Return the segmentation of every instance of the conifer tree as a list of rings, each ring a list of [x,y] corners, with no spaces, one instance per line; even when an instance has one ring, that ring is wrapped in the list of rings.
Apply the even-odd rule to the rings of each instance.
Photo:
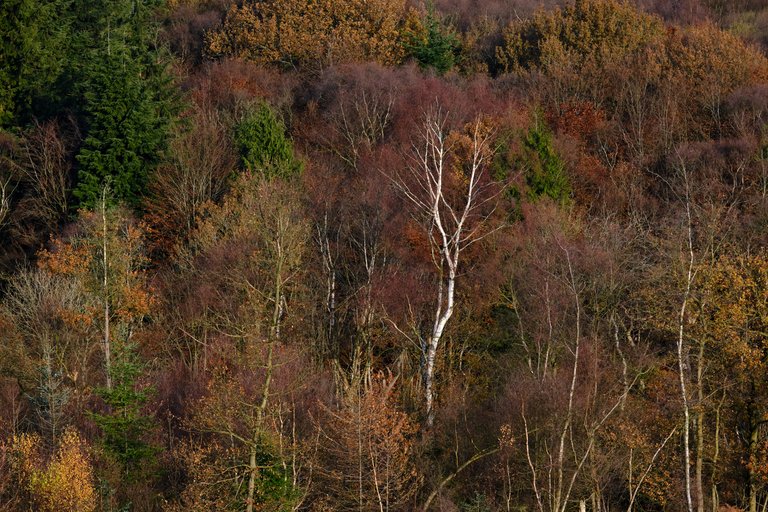
[[[407,51],[419,64],[423,68],[433,68],[439,75],[448,72],[455,64],[455,53],[459,45],[459,41],[452,28],[436,11],[434,5],[430,2],[427,8],[427,12],[420,26],[406,34],[405,46]]]
[[[93,207],[98,200],[103,185],[109,180],[116,199],[132,206],[138,206],[145,192],[149,175],[159,163],[168,133],[168,119],[162,115],[162,99],[149,81],[143,78],[141,67],[134,61],[108,55],[102,62],[96,63],[92,72],[90,89],[85,95],[88,120],[88,133],[77,159],[80,165],[77,185],[73,193],[81,207]]]
[[[62,93],[56,85],[65,68],[71,32],[70,0],[41,1],[37,0],[3,0],[0,4],[0,127],[20,124],[32,117],[54,111]]]
[[[562,204],[566,203],[570,200],[571,189],[569,181],[565,171],[565,165],[562,159],[553,146],[552,135],[541,121],[537,118],[523,139],[523,160],[522,165],[527,168],[526,181],[529,188],[529,198],[534,200],[542,196],[546,196],[555,201]]]
[[[248,111],[235,128],[235,143],[241,158],[242,166],[247,170],[263,173],[267,178],[289,178],[301,172],[304,164],[294,156],[293,145],[290,138],[286,136],[284,123],[279,119],[268,105],[262,103],[255,108]]]
[[[89,208],[96,204],[105,183],[111,184],[115,200],[137,207],[145,194],[149,176],[160,162],[167,142],[171,122],[178,110],[178,103],[171,90],[171,81],[162,62],[160,51],[154,47],[150,39],[152,5],[122,0],[110,0],[97,7],[82,5],[86,11],[77,22],[84,32],[75,45],[81,56],[75,57],[72,72],[78,80],[86,129],[86,137],[77,159],[79,166],[77,183],[73,194],[79,206]]]
[[[92,417],[103,433],[102,445],[107,453],[120,463],[128,477],[138,477],[147,469],[156,449],[144,438],[153,425],[153,419],[142,412],[142,408],[148,399],[151,390],[137,388],[137,381],[142,372],[142,365],[136,353],[135,344],[123,343],[115,353],[115,359],[110,369],[112,388],[103,388],[97,391],[109,409],[105,413],[94,413]]]

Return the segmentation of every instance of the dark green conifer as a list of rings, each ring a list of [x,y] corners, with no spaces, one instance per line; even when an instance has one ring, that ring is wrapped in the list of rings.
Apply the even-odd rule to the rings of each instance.
[[[571,190],[570,184],[565,171],[565,164],[553,145],[552,135],[540,120],[536,119],[533,125],[523,139],[523,166],[527,168],[526,181],[529,188],[529,198],[533,200],[545,196],[561,204],[565,204],[570,200]]]
[[[430,2],[427,7],[427,12],[424,18],[421,33],[410,33],[404,46],[407,52],[424,68],[434,68],[438,74],[443,74],[449,71],[455,64],[455,54],[460,42],[452,28],[436,11],[434,5]]]
[[[150,175],[161,161],[167,144],[171,123],[178,110],[178,102],[172,92],[171,82],[158,49],[153,46],[150,36],[152,6],[139,1],[107,0],[100,6],[103,11],[82,5],[86,12],[80,15],[78,24],[82,25],[86,36],[80,35],[75,47],[80,48],[81,57],[76,57],[71,71],[77,79],[83,104],[81,108],[85,123],[85,138],[77,159],[79,165],[77,183],[73,193],[79,207],[92,208],[98,200],[101,189],[106,182],[110,182],[115,200],[135,207],[139,206],[145,194]]]
[[[61,99],[61,92],[57,84],[67,64],[72,19],[69,11],[71,0],[2,0],[0,4],[0,127],[24,124],[32,118],[54,112]]]
[[[289,178],[301,173],[304,164],[295,156],[292,142],[286,134],[284,123],[279,119],[268,105],[263,103],[247,111],[243,118],[236,126],[234,138],[241,160],[242,166],[247,170],[263,173],[267,178]]]
[[[144,474],[151,468],[156,449],[147,440],[147,434],[153,426],[153,419],[141,410],[148,399],[151,390],[137,388],[137,381],[142,372],[142,365],[132,344],[127,343],[116,348],[114,360],[110,368],[112,387],[99,389],[97,393],[103,400],[108,409],[105,413],[92,413],[92,418],[102,431],[102,444],[105,452],[123,467],[127,476],[138,476]]]

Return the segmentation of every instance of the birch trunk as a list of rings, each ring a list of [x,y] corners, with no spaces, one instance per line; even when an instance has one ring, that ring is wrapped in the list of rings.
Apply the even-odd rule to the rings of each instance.
[[[108,390],[112,388],[111,373],[111,352],[110,329],[110,309],[109,298],[108,275],[108,254],[107,233],[106,202],[107,186],[102,188],[102,249],[104,310],[104,334],[103,345],[105,357],[106,385]]]
[[[685,187],[687,231],[688,265],[686,280],[686,285],[680,307],[678,322],[677,359],[680,390],[682,401],[684,422],[683,427],[683,436],[685,487],[687,510],[693,512],[691,474],[690,435],[690,410],[685,377],[686,365],[684,346],[686,313],[692,288],[694,273],[693,228],[687,171],[683,169],[685,181]]]
[[[703,339],[699,343],[699,351],[697,363],[697,393],[698,409],[696,413],[696,451],[695,474],[695,480],[697,504],[697,512],[704,512],[704,496],[703,473],[704,443],[704,388],[703,379],[704,351],[705,345]]]

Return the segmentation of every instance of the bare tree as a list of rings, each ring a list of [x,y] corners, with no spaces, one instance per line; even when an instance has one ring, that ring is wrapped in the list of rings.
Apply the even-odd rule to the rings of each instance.
[[[71,149],[79,135],[75,130],[74,136],[66,137],[58,123],[53,120],[42,124],[37,123],[22,143],[23,160],[20,167],[23,178],[32,188],[34,192],[28,199],[30,213],[41,219],[47,228],[52,228],[68,212],[68,191],[70,187],[70,174],[71,166],[70,155]],[[75,121],[70,121],[70,125],[76,130]]]
[[[258,458],[267,437],[267,415],[276,391],[274,384],[278,363],[278,352],[283,348],[284,322],[292,296],[298,287],[303,256],[309,236],[309,228],[301,217],[296,191],[288,184],[278,180],[271,181],[261,175],[247,173],[234,183],[232,192],[220,206],[211,206],[207,220],[200,225],[191,248],[201,254],[224,247],[238,247],[245,256],[232,262],[230,268],[223,269],[223,293],[231,296],[221,299],[234,305],[233,298],[240,298],[237,305],[228,312],[222,312],[218,329],[225,337],[238,340],[246,350],[244,355],[247,367],[260,366],[264,377],[242,400],[242,405],[249,410],[240,429],[233,426],[228,415],[230,410],[200,418],[200,431],[231,437],[247,449],[246,478],[246,511],[251,512],[254,508],[261,468]],[[219,408],[225,399],[213,404]]]
[[[152,191],[157,199],[150,204],[150,210],[158,215],[170,217],[177,228],[183,230],[183,234],[189,234],[196,224],[197,218],[207,202],[220,200],[227,186],[229,177],[235,165],[235,155],[229,136],[229,128],[221,115],[212,109],[204,107],[196,107],[190,115],[192,127],[179,133],[171,144],[171,158],[167,165],[153,176]]]
[[[396,187],[414,208],[414,218],[420,222],[428,237],[433,262],[437,272],[437,291],[431,329],[424,335],[419,334],[425,397],[426,424],[430,427],[434,421],[434,377],[436,356],[447,324],[454,312],[456,280],[461,266],[461,260],[467,248],[488,234],[487,222],[495,209],[494,201],[498,196],[500,186],[487,178],[487,165],[493,154],[491,143],[493,132],[480,118],[476,118],[468,128],[464,138],[448,131],[447,124],[448,115],[437,105],[425,115],[419,139],[413,143],[410,163],[405,170],[392,178]],[[463,144],[467,154],[460,155]]]
[[[12,203],[12,196],[18,184],[18,165],[16,161],[18,149],[18,144],[15,138],[6,134],[1,134],[0,141],[0,229],[9,223]]]
[[[394,98],[393,92],[383,93],[367,93],[363,91],[356,94],[350,99],[345,98],[341,99],[338,111],[332,120],[332,131],[336,139],[340,139],[341,144],[326,143],[339,158],[353,169],[357,169],[360,157],[364,150],[370,150],[376,143],[384,138],[385,132],[391,121]]]
[[[326,206],[322,221],[318,221],[315,226],[314,240],[318,247],[322,262],[322,271],[325,278],[325,291],[324,306],[326,317],[324,329],[324,335],[325,350],[332,349],[335,345],[334,341],[336,333],[339,299],[339,256],[338,246],[341,233],[339,228],[329,225],[329,208]]]
[[[17,272],[10,283],[2,305],[4,313],[11,319],[24,344],[22,352],[28,363],[17,363],[16,372],[20,372],[29,367],[39,368],[45,365],[57,372],[61,372],[70,381],[75,383],[86,373],[88,359],[94,348],[86,333],[76,328],[70,319],[93,305],[82,288],[82,283],[75,279],[68,279],[39,268]]]
[[[563,275],[551,275],[552,281],[558,281],[573,301],[573,327],[572,340],[566,347],[572,358],[569,374],[562,376],[568,381],[562,420],[557,420],[548,440],[536,431],[545,429],[530,425],[530,414],[523,403],[520,411],[524,429],[524,445],[526,460],[531,475],[531,485],[536,501],[536,509],[542,512],[564,512],[568,509],[578,481],[598,443],[598,435],[611,417],[619,410],[638,378],[622,386],[622,393],[617,396],[613,396],[593,413],[588,410],[582,411],[577,403],[585,397],[579,382],[582,374],[584,334],[581,327],[584,322],[582,307],[584,284],[579,282],[574,265],[572,250],[560,241],[555,240],[563,255],[564,264]],[[590,401],[596,401],[590,407],[598,407],[598,392],[596,384],[593,391],[586,391]],[[537,445],[544,444],[544,458],[537,457]],[[542,377],[542,384],[552,378]],[[582,425],[577,421],[581,415]]]
[[[10,176],[0,176],[0,227],[7,223],[8,215],[10,213],[11,205],[10,200],[14,187]]]
[[[681,300],[677,324],[678,332],[676,347],[678,374],[683,413],[683,442],[685,485],[686,501],[688,512],[693,512],[691,465],[690,432],[691,414],[690,399],[686,384],[690,370],[688,366],[688,353],[685,340],[686,336],[687,310],[691,296],[696,273],[693,234],[692,202],[688,170],[681,159],[680,173],[683,180],[685,217],[686,255],[685,286]],[[698,502],[702,504],[701,485],[700,479],[697,497]],[[700,504],[697,508],[700,510],[704,508]],[[701,431],[697,434],[701,437]]]
[[[71,186],[73,153],[80,136],[73,119],[63,121],[51,120],[41,123],[37,122],[19,138],[9,157],[3,160],[5,174],[0,170],[0,225],[7,222],[14,241],[20,245],[31,247],[40,244],[47,235],[55,229],[68,212],[68,196]],[[13,214],[9,215],[11,206],[10,197],[14,190],[18,192],[13,202]]]

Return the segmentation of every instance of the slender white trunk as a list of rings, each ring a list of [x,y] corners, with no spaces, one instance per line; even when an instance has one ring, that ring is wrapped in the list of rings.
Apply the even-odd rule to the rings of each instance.
[[[694,275],[693,231],[687,172],[685,172],[686,201],[687,233],[688,254],[689,258],[686,280],[686,286],[681,304],[679,315],[677,349],[679,383],[682,401],[684,421],[683,428],[683,439],[686,501],[688,512],[693,512],[691,468],[690,439],[690,410],[686,386],[686,366],[684,346],[686,311],[691,292]]]
[[[704,440],[704,420],[705,416],[704,409],[703,369],[704,359],[704,340],[699,341],[699,351],[697,363],[697,399],[698,405],[696,415],[696,451],[695,474],[695,481],[697,508],[697,512],[704,512],[703,462],[705,445]]]
[[[102,233],[103,281],[104,309],[104,340],[103,340],[105,359],[106,381],[107,390],[112,388],[111,371],[111,352],[110,329],[110,311],[109,298],[108,275],[108,247],[107,243],[106,192],[106,185],[102,191]]]
[[[568,398],[568,407],[566,413],[566,418],[562,428],[558,453],[557,470],[557,481],[554,502],[556,511],[565,510],[567,503],[568,496],[563,496],[564,486],[564,462],[566,447],[566,439],[570,430],[573,413],[573,404],[577,382],[580,352],[580,343],[581,331],[580,327],[581,317],[580,298],[569,252],[564,247],[568,267],[571,287],[574,294],[576,310],[575,327],[576,331],[573,351],[574,359]]]
[[[627,512],[633,512],[634,503],[641,487],[646,478],[650,472],[655,462],[667,443],[677,431],[677,427],[674,427],[667,436],[662,443],[657,449],[647,467],[634,486],[632,484],[632,476],[633,472],[632,461],[632,452],[630,452],[629,482],[630,480],[629,488],[630,500],[627,508]]]
[[[427,342],[425,361],[425,369],[424,373],[425,385],[425,395],[427,422],[427,426],[431,427],[434,422],[434,375],[436,354],[446,326],[453,313],[454,307],[455,279],[455,272],[451,269],[447,278],[444,293],[441,285],[438,297],[438,305],[435,320],[431,334]]]

